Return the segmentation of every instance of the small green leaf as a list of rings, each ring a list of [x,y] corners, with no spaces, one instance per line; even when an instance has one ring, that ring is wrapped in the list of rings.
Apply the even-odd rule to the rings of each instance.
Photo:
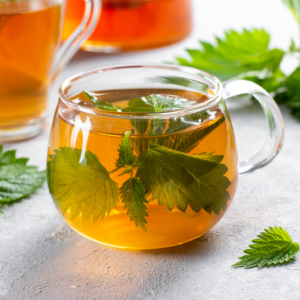
[[[122,168],[126,166],[129,166],[134,164],[136,160],[136,156],[133,152],[133,150],[130,144],[129,137],[130,133],[128,130],[125,134],[125,136],[122,140],[121,138],[121,144],[119,144],[119,150],[118,148],[119,156],[116,162],[116,167],[118,168]]]
[[[42,185],[46,178],[46,171],[39,172],[37,167],[31,166],[27,166],[28,158],[16,158],[16,151],[14,150],[9,151],[2,153],[3,148],[4,147],[0,146],[0,203],[4,204],[8,204],[21,199],[31,194],[36,191],[38,187]]]
[[[214,156],[210,154],[189,155],[181,152],[175,151],[159,145],[150,144],[150,149],[140,155],[136,164],[138,168],[136,175],[145,187],[146,194],[152,193],[152,200],[157,200],[160,206],[166,204],[167,208],[172,211],[175,206],[184,213],[189,205],[193,211],[198,212],[203,208],[206,212],[219,214],[222,210],[226,210],[227,206],[227,202],[230,198],[229,194],[226,190],[231,184],[227,177],[224,176],[227,171],[227,167],[221,163],[223,156]]]
[[[98,98],[90,93],[91,92],[84,91],[84,93],[92,102],[94,106],[103,110],[112,111],[117,111],[121,112],[122,111],[119,107],[115,106],[108,102],[103,102],[99,100],[98,99]]]
[[[192,106],[196,104],[196,103],[197,102],[188,100],[188,99],[171,96],[164,96],[158,94],[154,95],[151,95],[147,97],[145,97],[146,102],[150,105],[154,107],[156,113],[157,112],[170,111],[180,109],[187,108]]]
[[[128,107],[122,110],[125,112],[143,112],[147,113],[156,112],[170,111],[180,109],[191,107],[195,104],[195,101],[191,101],[187,99],[173,96],[165,96],[157,94],[149,96],[133,99],[128,102]]]
[[[89,92],[85,91],[84,92],[84,93],[88,98],[94,102],[96,102],[98,100],[97,97],[96,97]]]
[[[138,133],[142,135],[155,136],[160,135],[165,132],[167,133],[171,133],[183,130],[196,124],[200,125],[200,122],[204,120],[204,114],[207,118],[207,113],[195,113],[182,117],[177,117],[169,119],[169,126],[167,126],[167,119],[163,116],[158,116],[151,119],[151,121],[144,119],[134,119],[130,121],[132,125]],[[128,102],[128,107],[122,111],[133,112],[158,112],[169,111],[191,107],[195,104],[195,101],[190,101],[184,98],[158,95],[149,95],[151,96],[133,99]],[[133,139],[133,146],[137,153],[139,154],[147,150],[148,148],[149,139]],[[160,144],[161,141],[154,140],[153,142]]]
[[[55,201],[64,215],[68,210],[72,220],[81,214],[83,222],[88,220],[93,216],[94,223],[101,216],[102,220],[105,216],[110,214],[112,208],[117,208],[118,198],[118,192],[117,183],[110,178],[109,173],[101,163],[96,155],[89,151],[84,152],[80,149],[65,147],[61,147],[59,150],[54,150],[55,154],[48,155],[50,159],[47,164],[48,178],[48,183],[49,189]]]
[[[136,227],[140,227],[144,230],[147,231],[145,224],[147,224],[146,218],[149,214],[146,212],[147,206],[145,205],[147,201],[145,197],[145,193],[144,188],[140,181],[136,177],[132,177],[125,181],[120,189],[120,194],[122,199],[122,203],[125,203],[125,209],[128,209],[127,214],[130,215],[130,220],[135,222]]]
[[[287,262],[291,260],[296,254],[299,250],[299,245],[292,240],[288,233],[281,227],[270,227],[270,229],[265,229],[265,231],[258,235],[258,239],[251,241],[255,244],[250,245],[250,249],[244,251],[247,255],[243,256],[239,258],[241,261],[233,265],[233,267],[245,267],[246,269],[256,267],[262,267],[266,265],[277,264]]]
[[[155,112],[155,108],[147,102],[146,98],[144,96],[143,98],[139,98],[131,99],[127,104],[128,107],[122,110],[125,112],[143,112],[148,113]]]

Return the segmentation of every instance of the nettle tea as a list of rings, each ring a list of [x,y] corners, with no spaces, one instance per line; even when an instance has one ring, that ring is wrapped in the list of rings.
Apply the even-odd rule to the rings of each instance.
[[[61,35],[65,0],[0,0],[0,143],[18,141],[34,137],[39,134],[46,125],[47,101],[49,90],[56,77],[72,57],[81,44],[87,37],[91,28],[96,24],[100,5],[99,0],[85,0],[84,19],[81,25],[65,43],[61,43]],[[88,22],[87,27],[84,22]]]
[[[56,206],[67,223],[75,230],[89,239],[112,246],[136,249],[152,249],[177,245],[203,235],[219,221],[229,206],[234,195],[238,178],[236,146],[230,120],[223,102],[203,111],[192,108],[209,99],[209,94],[177,89],[125,89],[127,90],[84,91],[70,99],[69,103],[60,100],[51,132],[48,162],[48,185]]]

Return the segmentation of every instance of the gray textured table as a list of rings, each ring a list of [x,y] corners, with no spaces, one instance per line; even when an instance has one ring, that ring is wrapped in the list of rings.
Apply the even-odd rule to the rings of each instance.
[[[59,216],[50,198],[46,184],[33,195],[18,203],[4,208],[5,213],[4,218],[0,218],[0,299],[10,300],[21,299],[151,299],[238,299],[300,299],[300,264],[299,259],[287,265],[281,266],[273,266],[262,269],[234,269],[230,267],[259,232],[269,226],[282,226],[289,232],[294,240],[300,242],[299,149],[300,125],[283,107],[283,112],[286,129],[285,143],[282,151],[274,162],[261,171],[240,179],[238,190],[234,201],[228,212],[218,225],[202,237],[184,245],[163,250],[145,251],[133,251],[114,249],[100,245],[85,239],[70,229]],[[79,52],[60,77],[52,90],[49,116],[50,120],[57,100],[56,90],[62,79],[81,70],[103,65],[121,62],[154,61],[170,60],[172,56],[182,54],[182,48],[195,45],[195,37],[211,39],[213,33],[220,33],[224,28],[233,27],[237,29],[254,25],[267,27],[274,35],[274,45],[288,46],[289,36],[297,36],[297,29],[292,18],[278,0],[253,1],[215,0],[207,1],[195,0],[195,14],[203,16],[196,19],[196,30],[190,38],[183,42],[174,46],[145,52],[106,56]],[[266,125],[260,107],[252,102],[235,100],[228,103],[236,133],[241,158],[246,157],[259,149],[264,139]],[[45,168],[46,153],[49,128],[35,139],[15,144],[5,144],[5,150],[18,149],[18,156],[30,156],[30,163]],[[210,19],[213,7],[216,11],[216,18]],[[223,15],[224,9],[228,9],[227,16]],[[272,3],[270,16],[266,16]],[[279,17],[284,21],[277,25]],[[260,11],[256,8],[260,3]],[[205,23],[210,25],[204,28]]]

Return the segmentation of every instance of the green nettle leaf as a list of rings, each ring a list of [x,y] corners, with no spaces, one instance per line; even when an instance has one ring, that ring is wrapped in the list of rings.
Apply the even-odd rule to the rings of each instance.
[[[150,126],[148,135],[151,136],[151,135],[154,136],[162,134],[166,129],[167,125],[167,123],[166,119],[162,118],[155,118],[150,121]]]
[[[288,6],[291,11],[299,24],[300,24],[300,1],[298,0],[283,0],[283,3]]]
[[[239,258],[241,261],[233,265],[233,267],[245,267],[246,269],[256,267],[262,267],[267,265],[276,264],[287,262],[291,260],[296,254],[299,250],[299,245],[293,241],[286,231],[280,227],[269,228],[271,229],[265,229],[265,231],[258,235],[258,239],[251,241],[255,244],[250,245],[250,249],[244,251],[247,255],[243,256]]]
[[[198,155],[190,155],[175,151],[159,145],[150,144],[150,149],[140,155],[136,164],[138,168],[136,175],[145,187],[146,194],[152,193],[152,200],[157,200],[160,206],[165,204],[169,210],[173,210],[175,206],[184,213],[189,205],[193,211],[198,212],[203,208],[206,212],[219,214],[221,210],[226,210],[227,206],[227,202],[230,198],[229,194],[226,190],[231,184],[227,177],[224,176],[227,171],[227,167],[221,163],[223,156],[214,156],[210,154],[203,153]]]
[[[150,95],[150,96],[139,98],[133,99],[128,102],[128,107],[122,110],[125,112],[140,112],[149,113],[158,112],[169,111],[186,108],[190,107],[195,104],[195,101],[190,101],[184,98],[173,97],[169,96],[155,95]],[[158,135],[162,133],[166,130],[167,126],[166,120],[162,117],[153,118],[150,122],[144,119],[135,119],[131,121],[132,126],[136,129],[137,132],[143,135],[149,130],[148,135]]]
[[[147,132],[149,125],[148,119],[132,119],[131,122],[132,127],[140,134],[143,135]]]
[[[167,131],[166,129],[166,133],[170,134],[187,129],[191,127],[196,125],[198,126],[211,116],[209,113],[209,110],[205,111],[202,111],[186,115],[182,117],[178,117],[170,118],[169,121],[169,125]]]
[[[208,72],[218,77],[222,82],[236,77],[241,77],[244,73],[246,77],[248,72],[263,70],[263,69],[274,70],[278,68],[284,55],[284,51],[277,49],[268,50],[270,37],[268,33],[264,30],[252,29],[254,30],[244,30],[240,33],[236,31],[232,30],[225,32],[225,39],[217,38],[216,41],[217,45],[215,46],[206,42],[200,42],[202,49],[193,49],[187,50],[191,57],[191,61],[181,58],[177,58],[177,61],[182,65],[191,66]]]
[[[175,139],[174,140],[173,144],[168,147],[167,145],[163,145],[174,150],[187,153],[193,150],[204,138],[225,121],[225,116],[223,115],[219,120],[215,122],[211,125],[203,128],[204,129],[198,129],[191,132],[188,132],[184,134],[177,135]]]
[[[127,104],[128,107],[122,110],[125,112],[143,112],[148,113],[155,112],[155,108],[147,102],[147,101],[144,96],[143,98],[139,98],[131,99]]]
[[[122,168],[126,166],[129,166],[134,164],[136,160],[136,156],[133,152],[129,139],[130,132],[129,131],[125,133],[125,137],[121,140],[121,144],[119,146],[118,153],[119,151],[119,156],[116,162],[116,167],[118,168]]]
[[[287,77],[285,84],[285,86],[286,90],[284,94],[282,94],[281,102],[285,102],[291,109],[292,114],[298,118],[300,121],[300,67],[298,67],[291,75]]]
[[[96,155],[89,151],[82,153],[82,149],[71,148],[67,147],[63,147],[54,151],[55,154],[48,155],[50,159],[47,164],[48,176],[48,183],[49,189],[59,207],[64,215],[69,210],[70,219],[74,219],[81,214],[83,222],[88,220],[92,215],[94,223],[101,215],[102,219],[111,212],[111,208],[117,208],[118,196],[118,190],[117,183],[110,178],[109,173],[99,161]]]
[[[135,222],[136,227],[140,227],[144,230],[147,231],[145,224],[147,224],[146,217],[149,215],[146,211],[147,207],[146,205],[147,201],[145,197],[145,191],[143,186],[137,178],[133,177],[125,181],[120,189],[120,194],[122,199],[122,203],[125,203],[125,209],[128,209],[127,214],[130,215],[130,220]]]
[[[150,96],[133,99],[128,102],[128,107],[122,110],[125,112],[145,112],[145,113],[169,111],[191,107],[195,104],[195,101],[191,101],[186,99],[172,96],[165,96],[157,94],[155,95],[150,95]]]
[[[277,98],[279,94],[281,94],[284,89],[281,89],[284,87],[285,83],[286,77],[280,69],[279,68],[273,71],[268,71],[264,70],[259,72],[250,72],[242,79],[251,81],[259,85],[267,91],[272,94],[273,97],[278,103]]]
[[[168,96],[156,95],[150,95],[152,96],[145,97],[145,98],[148,104],[154,106],[155,112],[168,111],[169,111],[186,108],[193,106],[196,102],[195,101],[191,101],[184,98],[172,97]]]
[[[103,110],[112,111],[122,111],[119,107],[115,106],[108,102],[103,102],[97,99],[96,95],[95,97],[91,92],[84,91],[84,93],[92,102],[94,106]]]
[[[149,143],[153,143],[159,145],[178,151],[187,153],[194,149],[202,140],[225,121],[225,117],[223,115],[220,119],[213,124],[202,129],[197,129],[192,131],[179,134],[160,137],[146,138],[132,138],[130,139],[132,146],[139,155],[149,149]],[[198,125],[210,116],[207,114],[204,115],[197,113],[196,114],[169,120],[169,127],[166,133],[170,132],[169,128],[173,129],[172,133],[186,129],[192,126]]]
[[[46,171],[39,172],[37,167],[33,166],[27,166],[28,158],[16,158],[16,151],[14,150],[8,151],[3,154],[3,146],[0,145],[0,204],[8,204],[21,199],[33,193],[42,185],[46,178]]]

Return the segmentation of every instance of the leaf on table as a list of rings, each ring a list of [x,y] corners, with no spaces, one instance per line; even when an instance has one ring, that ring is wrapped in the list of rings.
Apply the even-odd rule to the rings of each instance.
[[[272,71],[265,70],[257,72],[249,72],[245,77],[244,75],[242,79],[251,81],[259,85],[272,95],[274,99],[278,102],[277,100],[278,94],[279,96],[282,92],[286,92],[284,87],[286,78],[285,74],[278,68],[272,72]]]
[[[125,209],[128,209],[127,214],[130,215],[130,220],[135,222],[136,227],[140,227],[144,230],[147,231],[146,227],[147,221],[145,217],[149,216],[146,210],[147,206],[146,205],[147,201],[145,197],[145,191],[143,186],[137,178],[133,177],[125,181],[120,189],[120,194],[122,199],[122,203],[125,203]]]
[[[122,140],[121,138],[121,144],[119,144],[119,150],[118,148],[119,155],[118,159],[116,161],[116,167],[119,168],[124,168],[125,166],[129,166],[134,164],[136,160],[136,156],[133,152],[133,150],[131,146],[129,138],[130,133],[128,130],[125,134],[125,136]]]
[[[49,190],[64,215],[69,210],[70,219],[74,219],[81,214],[83,223],[92,217],[94,222],[101,216],[102,219],[111,212],[111,208],[117,208],[118,196],[118,190],[117,183],[110,178],[109,173],[101,163],[96,155],[89,151],[82,154],[82,150],[68,147],[62,147],[57,150],[54,150],[55,154],[48,155],[50,159],[47,164]]]
[[[252,71],[257,71],[265,69],[272,70],[277,69],[284,55],[284,51],[277,49],[269,50],[269,44],[270,36],[264,29],[258,29],[248,30],[244,29],[241,33],[233,30],[225,32],[225,39],[216,38],[216,45],[201,41],[200,43],[202,47],[199,49],[191,49],[187,50],[191,57],[191,61],[183,58],[177,58],[178,64],[194,67],[208,72],[218,77],[222,82],[237,77],[241,77],[241,74],[246,74]]]
[[[198,155],[190,155],[169,149],[165,147],[153,144],[150,144],[150,149],[140,155],[136,164],[138,168],[136,175],[145,187],[146,195],[152,193],[152,200],[157,200],[160,206],[166,204],[167,208],[172,211],[175,206],[184,213],[189,205],[193,211],[198,212],[203,208],[206,212],[219,214],[221,210],[226,210],[227,206],[227,202],[230,198],[229,194],[226,190],[231,184],[227,177],[224,176],[228,169],[225,164],[220,164],[224,156],[214,156],[210,154],[203,153]]]
[[[300,67],[299,67],[295,69],[295,70],[292,74],[287,77],[285,83],[284,87],[286,88],[285,92],[278,96],[282,96],[278,100],[282,103],[286,103],[288,107],[292,108],[291,109],[291,113],[299,120],[300,120]]]
[[[300,24],[300,1],[298,0],[283,0],[283,2],[291,11],[299,24]]]
[[[241,261],[231,266],[236,267],[243,267],[247,269],[255,267],[262,267],[266,265],[277,264],[287,262],[291,260],[296,254],[299,250],[299,246],[297,243],[293,242],[290,236],[283,228],[279,227],[270,227],[270,229],[265,229],[265,231],[258,235],[258,239],[251,241],[255,244],[250,245],[250,249],[244,251],[247,255],[240,257],[239,260]]]
[[[31,194],[36,191],[38,187],[42,185],[46,178],[46,171],[41,171],[39,172],[37,167],[33,166],[27,166],[28,158],[16,158],[16,150],[11,150],[3,153],[3,146],[0,146],[0,203],[7,204],[21,199]]]

